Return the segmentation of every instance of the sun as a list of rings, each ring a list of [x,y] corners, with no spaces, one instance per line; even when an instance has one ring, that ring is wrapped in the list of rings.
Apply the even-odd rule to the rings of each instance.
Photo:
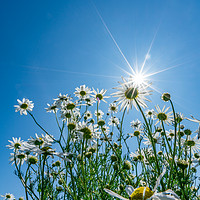
[[[145,75],[143,73],[137,72],[139,73],[135,73],[132,78],[134,83],[139,86],[140,85],[144,85],[146,81],[145,79]]]

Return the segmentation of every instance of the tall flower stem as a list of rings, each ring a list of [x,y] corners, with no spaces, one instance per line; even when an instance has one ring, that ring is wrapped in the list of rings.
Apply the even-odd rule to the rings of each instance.
[[[174,135],[175,133],[174,138],[174,144],[172,156],[172,163],[170,172],[168,184],[168,188],[170,187],[170,183],[172,186],[173,181],[171,181],[172,173],[174,164],[175,165],[176,165],[175,162],[176,147],[177,133],[177,128],[176,115],[174,107],[172,102],[171,99],[169,100],[173,111],[174,119],[174,128],[175,132]]]
[[[158,172],[159,176],[160,174],[160,169],[159,165],[156,151],[156,147],[154,141],[149,125],[143,111],[142,110],[139,104],[136,99],[134,99],[144,119],[146,126],[148,130],[148,134],[151,140],[152,145],[156,161],[156,165]],[[165,189],[165,187],[163,182],[161,178],[161,184],[164,191]]]

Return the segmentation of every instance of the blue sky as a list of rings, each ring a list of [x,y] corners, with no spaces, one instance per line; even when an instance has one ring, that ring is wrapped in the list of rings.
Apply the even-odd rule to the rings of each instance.
[[[90,87],[108,89],[109,94],[113,92],[112,88],[116,86],[121,76],[127,76],[120,68],[130,72],[127,64],[114,43],[102,22],[93,4],[95,5],[113,36],[132,67],[137,62],[140,67],[154,37],[155,38],[150,53],[150,58],[144,67],[148,74],[164,70],[169,67],[173,68],[150,77],[154,87],[161,92],[170,92],[175,104],[177,111],[182,113],[186,116],[193,115],[200,119],[199,89],[200,85],[200,18],[199,14],[200,6],[200,1],[172,0],[153,0],[149,1],[119,0],[92,0],[42,1],[15,1],[8,0],[1,3],[0,12],[0,58],[1,76],[0,80],[1,88],[1,129],[0,152],[1,167],[0,174],[1,179],[0,188],[0,195],[9,192],[14,193],[17,197],[24,194],[20,182],[14,174],[14,167],[9,164],[8,159],[10,151],[5,146],[12,137],[21,137],[25,140],[39,131],[28,116],[20,116],[19,113],[15,113],[13,105],[17,104],[16,99],[29,98],[35,103],[34,113],[43,124],[48,125],[48,120],[53,120],[45,112],[46,103],[51,102],[60,92],[72,94],[75,87],[85,84]],[[151,108],[157,103],[161,104],[159,92],[153,92]],[[197,124],[193,125],[193,130],[197,129]]]

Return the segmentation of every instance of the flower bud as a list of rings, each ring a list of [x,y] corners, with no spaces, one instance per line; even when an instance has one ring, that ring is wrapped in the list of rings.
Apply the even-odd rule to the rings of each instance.
[[[123,168],[127,170],[130,170],[132,166],[130,162],[131,161],[126,160],[125,159]]]
[[[116,155],[112,154],[114,155],[111,155],[111,161],[114,162],[118,160]]]
[[[170,100],[171,96],[169,93],[163,93],[161,99],[166,102]]]

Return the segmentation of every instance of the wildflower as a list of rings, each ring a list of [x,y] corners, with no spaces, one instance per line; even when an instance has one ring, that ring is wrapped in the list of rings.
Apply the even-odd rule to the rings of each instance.
[[[145,111],[145,113],[146,117],[151,118],[153,118],[155,114],[155,113],[154,109],[149,110],[149,109]]]
[[[98,133],[97,130],[98,130],[96,125],[93,126],[92,124],[86,124],[83,120],[82,124],[80,121],[78,124],[77,130],[79,135],[79,138],[82,139],[84,138],[88,140],[93,138],[94,137],[98,137]]]
[[[119,98],[115,101],[118,102],[118,105],[121,104],[120,110],[123,110],[127,108],[127,111],[132,108],[133,105],[136,109],[138,109],[135,100],[137,100],[138,104],[143,107],[147,107],[147,106],[144,101],[151,101],[147,99],[146,96],[150,95],[150,91],[147,90],[147,88],[151,85],[141,86],[135,84],[133,79],[131,78],[128,79],[128,81],[122,77],[123,83],[119,82],[121,86],[122,87],[120,87],[113,88],[119,90],[111,95],[115,96],[113,97],[117,97]]]
[[[195,118],[191,115],[192,119],[186,118],[187,119],[193,122],[195,122],[199,124],[199,126],[197,130],[195,131],[198,135],[198,138],[200,138],[200,120],[199,120]]]
[[[153,134],[153,139],[155,144],[161,144],[162,140],[161,136],[160,136],[159,132],[156,132],[154,136]],[[145,145],[152,145],[152,142],[148,137],[144,136],[144,140],[147,140],[143,142]]]
[[[159,184],[161,179],[165,173],[166,171],[166,167],[158,178],[155,186],[153,190],[153,191],[148,187],[140,187],[135,189],[132,187],[133,186],[127,185],[125,189],[128,195],[129,195],[129,199],[125,198],[118,194],[108,189],[104,188],[104,191],[111,195],[112,196],[118,198],[122,200],[156,200],[154,199],[163,200],[180,200],[179,196],[174,192],[172,190],[168,190],[164,192],[157,193],[157,191],[156,190]]]
[[[86,111],[84,115],[87,119],[93,118],[92,117],[92,113],[90,111]]]
[[[185,145],[189,153],[190,149],[191,149],[192,154],[197,153],[200,151],[200,139],[196,138],[199,136],[196,135],[195,137],[191,138],[190,134],[187,139],[185,139],[181,138],[181,143]]]
[[[67,126],[70,131],[71,129],[71,131],[75,129],[76,127],[76,122],[72,121],[70,122],[68,122]]]
[[[178,123],[182,122],[184,118],[183,114],[179,113],[176,113],[176,122]]]
[[[86,103],[86,105],[91,106],[96,102],[95,99],[96,98],[89,97],[91,98],[86,98],[84,99]]]
[[[134,161],[138,161],[139,160],[140,161],[144,159],[145,155],[143,151],[142,152],[138,150],[134,153],[132,151],[130,154],[130,158],[134,159],[132,160]]]
[[[92,93],[91,89],[85,86],[86,85],[81,85],[80,88],[78,87],[75,88],[76,91],[74,92],[75,96],[76,96],[80,99],[84,99],[89,98],[91,93]]]
[[[116,117],[111,117],[109,120],[108,124],[111,126],[116,126],[120,124],[118,123],[120,123],[118,118]]]
[[[96,111],[96,109],[94,115],[100,119],[102,118],[104,114],[103,111],[100,110]]]
[[[34,107],[34,103],[28,99],[23,98],[21,102],[18,98],[17,100],[19,104],[20,105],[16,105],[14,106],[15,108],[15,112],[18,112],[19,111],[21,116],[22,114],[27,115],[27,111],[32,111],[33,107]]]
[[[4,200],[14,200],[15,198],[13,194],[7,193],[4,195],[2,195],[0,196],[4,198]]]
[[[10,149],[20,149],[20,148],[23,144],[24,143],[22,139],[21,141],[21,137],[17,138],[13,138],[15,137],[11,138],[13,139],[13,141],[7,140],[11,143],[9,145],[5,145]]]
[[[111,103],[110,102],[108,111],[113,113],[117,113],[118,112],[118,108],[116,104],[117,103]]]
[[[110,127],[105,125],[101,127],[102,131],[106,134],[108,134],[110,130]]]
[[[69,110],[67,111],[71,110],[71,111],[75,109],[77,105],[76,106],[76,102],[68,101],[62,104],[62,110]]]
[[[68,94],[64,95],[61,94],[61,93],[57,96],[59,97],[53,100],[55,100],[55,104],[59,107],[60,107],[62,103],[67,101],[71,99],[72,98],[68,97]]]
[[[58,104],[57,106],[56,102],[55,102],[51,105],[47,103],[48,108],[45,108],[47,112],[51,112],[56,113],[58,109]]]
[[[131,127],[134,129],[140,129],[141,125],[141,121],[138,120],[138,118],[135,122],[134,119],[131,123]]]
[[[11,164],[12,162],[12,165],[15,164],[16,161],[16,165],[20,165],[19,164],[23,165],[24,161],[27,160],[27,155],[24,153],[18,152],[14,152],[16,153],[11,153],[10,156],[10,160],[9,158]]]
[[[50,136],[46,134],[45,137],[43,134],[40,136],[39,137],[37,133],[35,134],[36,138],[32,138],[32,136],[29,140],[28,138],[28,144],[35,146],[38,146],[42,148],[42,147],[51,146],[54,140],[52,139],[53,137],[54,136],[50,137]]]
[[[173,138],[175,135],[175,131],[171,129],[169,131],[165,131],[168,133],[166,135],[171,138]]]
[[[159,106],[157,105],[156,107],[157,113],[155,113],[155,116],[158,121],[155,123],[155,125],[159,123],[159,121],[162,122],[166,123],[167,125],[171,124],[172,120],[172,111],[167,113],[167,112],[169,109],[169,107],[165,109],[165,105],[162,110],[161,110]]]
[[[29,164],[36,164],[38,162],[38,158],[35,156],[30,156],[30,158],[29,156],[27,160]]]
[[[102,89],[100,92],[98,88],[96,92],[93,87],[93,93],[95,93],[90,96],[92,96],[96,99],[100,101],[102,100],[103,101],[106,103],[107,103],[105,100],[105,98],[109,98],[109,96],[104,96],[107,90],[103,89]]]

